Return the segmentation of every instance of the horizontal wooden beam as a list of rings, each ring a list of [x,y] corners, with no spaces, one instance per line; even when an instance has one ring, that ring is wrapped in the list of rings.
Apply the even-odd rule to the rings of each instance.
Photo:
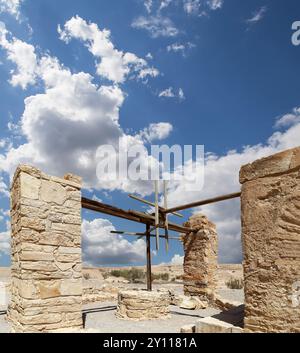
[[[144,233],[135,233],[119,231],[111,231],[111,234],[116,235],[132,236],[139,237],[145,237],[148,235]],[[170,237],[167,239],[177,240],[181,241],[181,238],[179,237]],[[156,235],[154,234],[150,234],[150,237],[156,238]],[[166,239],[165,235],[160,235],[160,238]]]
[[[120,218],[139,223],[148,225],[153,226],[155,225],[155,217],[151,215],[145,213],[134,211],[128,210],[128,211],[109,205],[93,200],[88,199],[83,197],[81,202],[84,209],[87,209],[92,211],[101,213]],[[183,233],[189,233],[193,231],[191,228],[184,227],[170,222],[169,225],[169,229],[176,232]],[[164,229],[164,225],[161,224],[159,228]]]
[[[237,192],[239,193],[234,193],[226,195],[224,195],[210,199],[199,201],[183,205],[172,208],[170,208],[166,210],[161,210],[161,212],[166,214],[173,213],[178,211],[182,211],[188,209],[202,206],[219,202],[241,197],[241,192]]]
[[[134,195],[129,195],[129,197],[137,201],[141,202],[150,206],[151,206],[155,207],[155,203],[153,203],[149,201],[138,197]],[[174,212],[174,214],[172,211],[172,214],[178,217],[183,218],[183,217],[184,216],[179,213]],[[165,211],[165,208],[164,208],[160,206],[159,205],[159,210],[161,211]]]

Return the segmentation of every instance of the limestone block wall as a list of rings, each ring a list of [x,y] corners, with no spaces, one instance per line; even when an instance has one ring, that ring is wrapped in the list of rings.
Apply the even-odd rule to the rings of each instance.
[[[170,299],[169,292],[166,290],[160,290],[151,292],[143,290],[120,290],[118,297],[118,304],[116,316],[120,319],[138,321],[147,320],[162,319],[166,319],[170,318],[170,309],[169,311]]]
[[[244,260],[245,292],[245,329],[249,332],[300,332],[300,293],[296,293],[296,285],[300,280],[300,148],[296,148],[257,161],[242,168],[240,174],[240,181],[242,185],[242,225]]]
[[[82,328],[82,272],[81,249],[81,179],[68,174],[64,179],[48,176],[37,169],[26,165],[18,166],[13,181],[11,191],[12,277],[11,294],[11,303],[9,309],[8,317],[11,322],[13,331],[18,332],[33,332],[50,331],[65,328]]]
[[[202,300],[210,303],[214,302],[215,295],[217,284],[218,252],[218,239],[215,225],[211,222],[204,215],[198,214],[191,217],[185,226],[195,229],[195,233],[188,234],[183,237],[184,249],[184,291],[185,295],[196,296]]]

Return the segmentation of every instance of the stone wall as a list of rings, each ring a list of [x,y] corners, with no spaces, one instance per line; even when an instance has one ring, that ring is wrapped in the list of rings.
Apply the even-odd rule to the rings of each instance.
[[[217,284],[218,252],[218,239],[215,225],[208,220],[204,215],[198,214],[190,218],[185,226],[195,229],[195,232],[188,234],[183,237],[184,249],[184,291],[185,295],[193,296],[197,296],[203,301],[210,303],[214,302],[215,295]]]
[[[242,224],[244,259],[245,293],[245,329],[249,332],[300,332],[300,293],[295,291],[298,283],[300,288],[300,148],[295,148],[257,161],[242,168],[240,174],[240,181],[242,185]]]
[[[121,319],[138,321],[147,320],[162,319],[166,319],[170,318],[170,309],[169,311],[170,299],[169,292],[166,290],[160,290],[151,292],[143,290],[120,290],[118,298],[118,306],[116,316]]]
[[[32,332],[51,331],[64,328],[82,328],[82,274],[81,251],[81,179],[68,174],[64,179],[48,176],[37,169],[29,166],[22,165],[17,169],[12,183],[11,196],[12,269],[11,302],[8,315],[14,332]]]

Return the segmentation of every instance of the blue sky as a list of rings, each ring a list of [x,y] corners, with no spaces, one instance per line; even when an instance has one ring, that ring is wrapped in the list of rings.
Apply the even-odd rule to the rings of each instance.
[[[142,193],[152,200],[151,189],[141,189],[139,185],[111,185],[107,193],[105,185],[95,181],[95,173],[91,158],[84,164],[77,163],[82,157],[91,156],[97,146],[107,142],[109,131],[140,142],[139,133],[154,126],[167,129],[162,136],[156,136],[156,143],[204,145],[207,154],[204,189],[196,193],[185,193],[180,185],[174,185],[170,191],[170,201],[173,205],[239,190],[238,171],[241,165],[280,150],[299,145],[300,67],[300,48],[292,45],[292,23],[300,18],[300,3],[295,0],[253,0],[249,1],[227,0],[144,0],[57,1],[43,0],[0,0],[0,133],[0,266],[9,264],[8,184],[17,164],[23,162],[33,164],[52,174],[61,175],[66,172],[74,172],[83,176],[89,191],[85,189],[84,194],[124,208],[140,208],[139,204],[128,199],[126,192]],[[113,228],[131,231],[144,230],[139,225],[110,218],[84,211],[83,238],[85,260],[91,264],[144,264],[143,243],[128,238],[110,238],[109,231]],[[187,217],[193,212],[202,211],[217,224],[220,240],[220,262],[237,262],[241,261],[239,206],[238,200],[225,203],[183,213]],[[84,127],[71,119],[74,103],[79,104],[79,112],[86,112],[86,98],[89,94],[96,111],[89,110],[88,121]],[[183,256],[180,243],[173,243],[168,254],[163,250],[153,256],[154,263],[170,262],[177,255]],[[129,53],[136,55],[130,65],[112,62],[111,56]],[[92,85],[111,88],[111,96],[108,102],[93,91]],[[67,94],[66,90],[74,88],[75,83],[82,88],[75,102]],[[64,149],[60,142],[66,132],[70,136]],[[129,69],[130,73],[116,76],[117,69]],[[100,38],[104,39],[107,49],[99,48]],[[108,244],[114,248],[113,255],[107,255]],[[65,75],[65,86],[56,78]],[[91,241],[98,234],[103,241]],[[110,30],[110,35],[105,35],[104,29]],[[76,149],[71,159],[68,153]],[[106,57],[105,50],[113,50]],[[151,141],[144,141],[146,149]],[[89,140],[89,130],[94,132]],[[30,103],[28,97],[35,97]]]

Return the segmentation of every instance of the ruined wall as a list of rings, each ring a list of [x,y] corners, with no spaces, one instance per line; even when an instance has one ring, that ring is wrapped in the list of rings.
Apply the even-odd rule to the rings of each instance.
[[[198,214],[190,218],[185,226],[195,229],[196,232],[183,236],[184,248],[184,291],[186,295],[199,297],[202,301],[212,302],[214,301],[217,284],[218,250],[218,239],[215,225],[208,220],[204,215]]]
[[[48,176],[35,168],[23,165],[18,168],[13,179],[11,194],[12,271],[12,291],[8,317],[12,324],[13,332],[30,332],[49,331],[64,328],[82,328],[82,315],[81,311],[82,299],[81,231],[81,182],[80,178],[68,175],[63,179]]]
[[[300,294],[295,291],[300,279],[300,148],[295,148],[257,161],[242,168],[240,174],[240,181],[242,185],[242,223],[244,262],[245,290],[245,325],[246,331],[255,332],[300,332]]]

